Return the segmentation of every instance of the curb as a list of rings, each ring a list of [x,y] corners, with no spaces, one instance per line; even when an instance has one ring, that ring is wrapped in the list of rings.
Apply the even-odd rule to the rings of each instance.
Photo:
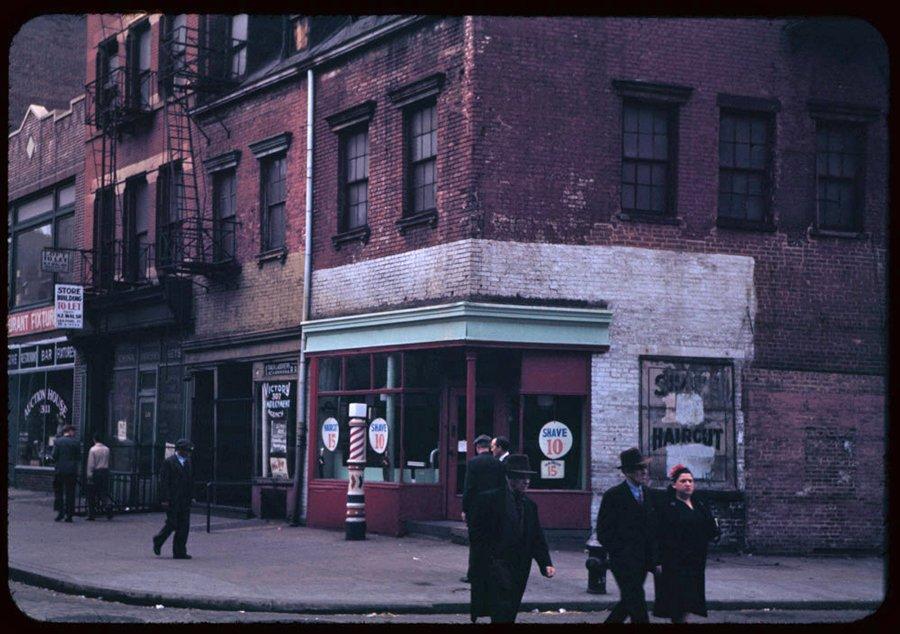
[[[185,597],[119,589],[58,579],[50,576],[10,565],[7,576],[11,580],[64,593],[135,605],[163,605],[167,607],[230,611],[321,614],[361,614],[390,612],[396,614],[452,614],[469,613],[469,602],[417,603],[349,603],[331,602],[326,604],[283,601],[247,600],[199,595]],[[802,610],[877,610],[884,602],[874,601],[831,601],[823,600],[801,601],[733,601],[707,600],[707,610],[726,611],[761,609]],[[557,611],[562,608],[568,611],[590,612],[610,610],[618,600],[618,596],[591,601],[523,602],[519,611]],[[652,610],[653,601],[647,601],[648,609]]]

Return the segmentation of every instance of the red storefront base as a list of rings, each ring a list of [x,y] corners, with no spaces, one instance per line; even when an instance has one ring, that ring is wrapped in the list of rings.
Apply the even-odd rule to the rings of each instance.
[[[442,501],[443,489],[440,485],[411,485],[377,482],[365,484],[367,531],[399,537],[404,534],[404,521],[409,520],[445,520]],[[540,520],[543,527],[549,529],[589,530],[591,523],[590,513],[591,493],[584,491],[529,491],[528,495],[538,506]],[[339,481],[314,481],[309,485],[308,497],[307,526],[321,528],[343,528],[346,515],[346,483]]]

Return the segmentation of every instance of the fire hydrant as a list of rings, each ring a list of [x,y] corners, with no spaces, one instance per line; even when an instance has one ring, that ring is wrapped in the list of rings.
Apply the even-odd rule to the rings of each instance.
[[[606,575],[608,567],[608,555],[606,549],[597,541],[593,533],[586,544],[586,554],[589,555],[585,565],[588,571],[588,585],[587,592],[594,594],[606,594]]]

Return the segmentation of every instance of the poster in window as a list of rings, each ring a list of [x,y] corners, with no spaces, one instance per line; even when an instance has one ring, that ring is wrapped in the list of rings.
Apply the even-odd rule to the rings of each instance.
[[[658,482],[665,481],[669,468],[680,462],[690,468],[695,479],[710,482],[731,482],[734,457],[732,442],[734,430],[733,368],[730,362],[670,359],[641,359],[641,437],[644,451],[653,458],[650,467],[651,479]]]
[[[285,454],[287,450],[287,426],[289,422],[289,415],[291,408],[291,381],[268,383],[263,385],[264,393],[265,411],[270,432],[269,444],[270,454]]]
[[[271,476],[275,478],[289,478],[288,472],[287,459],[284,457],[270,457],[269,459]]]

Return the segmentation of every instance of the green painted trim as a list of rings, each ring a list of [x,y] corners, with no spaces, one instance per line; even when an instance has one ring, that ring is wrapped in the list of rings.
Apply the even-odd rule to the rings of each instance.
[[[449,304],[323,319],[303,322],[302,329],[307,338],[306,352],[313,353],[362,348],[409,345],[447,341],[494,342],[516,344],[541,344],[545,345],[605,347],[609,345],[609,326],[612,316],[611,310],[476,303],[463,301]]]

